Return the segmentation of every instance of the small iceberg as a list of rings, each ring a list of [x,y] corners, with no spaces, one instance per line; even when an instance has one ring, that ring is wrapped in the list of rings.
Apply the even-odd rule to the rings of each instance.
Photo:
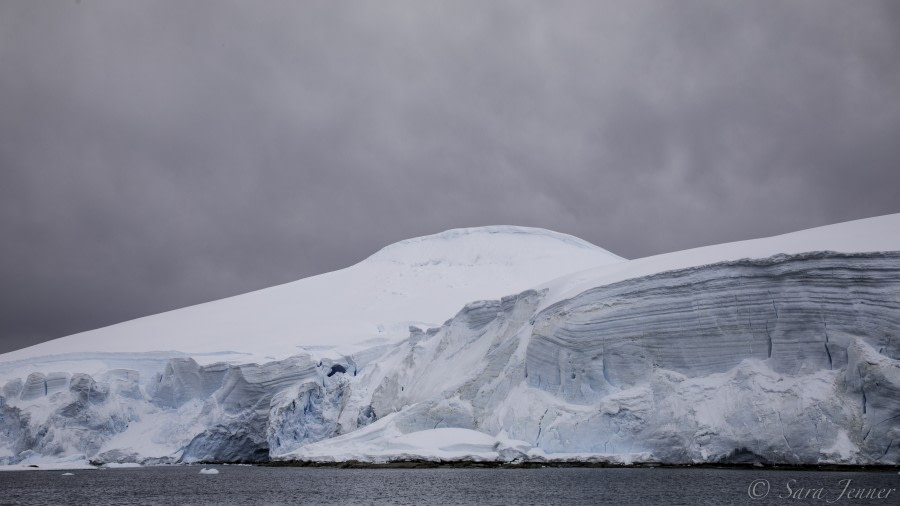
[[[64,473],[62,473],[62,476],[74,476],[74,473],[68,472]]]
[[[200,470],[200,474],[213,475],[219,474],[218,470],[214,468],[203,468]]]

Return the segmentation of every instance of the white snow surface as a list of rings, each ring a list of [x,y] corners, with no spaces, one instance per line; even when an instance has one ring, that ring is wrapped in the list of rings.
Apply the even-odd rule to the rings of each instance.
[[[764,258],[779,254],[793,254],[817,251],[831,251],[845,253],[893,251],[900,251],[900,213],[845,222],[770,237],[719,244],[641,258],[571,273],[537,287],[549,289],[551,296],[544,300],[545,307],[561,300],[570,298],[590,288],[667,271],[747,258]]]
[[[511,226],[492,226],[449,230],[442,233],[402,241],[386,247],[361,262],[344,269],[237,296],[133,320],[111,326],[68,336],[1,355],[0,363],[53,355],[90,352],[125,353],[176,351],[189,354],[201,364],[222,361],[235,363],[262,362],[281,359],[304,351],[317,356],[337,356],[380,344],[393,343],[407,336],[410,324],[425,327],[440,325],[468,301],[503,297],[576,270],[618,263],[624,259],[576,237],[541,229]]]

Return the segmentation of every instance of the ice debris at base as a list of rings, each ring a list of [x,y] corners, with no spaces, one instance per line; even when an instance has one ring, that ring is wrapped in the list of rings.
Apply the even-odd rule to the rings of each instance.
[[[0,460],[0,471],[23,471],[46,470],[60,471],[79,470],[92,470],[97,469],[97,466],[91,464],[83,454],[77,454],[65,456],[47,456],[28,450],[21,453],[15,462],[10,462],[6,459]]]
[[[260,315],[251,355],[273,357],[256,363],[241,362],[221,347],[163,352],[146,349],[148,332],[172,329],[207,311],[192,309],[159,315],[87,338],[142,339],[135,348],[116,353],[94,352],[87,344],[78,353],[30,358],[0,356],[0,464],[19,469],[65,457],[114,465],[285,460],[383,462],[397,460],[532,462],[682,463],[899,464],[900,455],[900,307],[900,214],[763,239],[716,246],[629,261],[613,259],[593,269],[533,282],[534,287],[506,297],[469,302],[439,326],[410,325],[405,339],[372,340],[380,331],[357,334],[358,342],[342,341],[349,353],[317,348],[324,319],[276,329]],[[466,276],[487,277],[491,269],[470,268],[516,261],[509,248],[490,244],[521,236],[500,230],[458,236],[478,239],[459,252],[452,251],[454,234],[442,235],[440,246],[415,240],[371,257],[395,277],[414,276],[417,268],[452,272],[453,283],[466,283]],[[307,346],[303,353],[280,354],[286,338]],[[298,281],[312,283],[328,299],[330,276]],[[293,301],[267,295],[266,302],[299,309],[307,299]],[[559,241],[568,248],[594,252],[586,243]],[[207,329],[221,326],[225,319],[193,324]],[[433,277],[415,289],[427,292]]]
[[[220,474],[218,470],[214,468],[202,468],[199,473],[199,474],[210,475],[215,475]]]
[[[101,465],[101,469],[119,469],[132,468],[136,468],[143,467],[138,463],[124,463],[108,462],[110,463],[105,463]]]

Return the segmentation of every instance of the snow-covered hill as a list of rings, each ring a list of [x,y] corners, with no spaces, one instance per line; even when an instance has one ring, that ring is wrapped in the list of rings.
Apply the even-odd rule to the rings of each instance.
[[[440,459],[699,462],[900,463],[900,311],[900,214],[828,226],[776,237],[726,244],[626,261],[575,238],[540,230],[503,227],[458,230],[394,244],[348,269],[249,294],[77,335],[0,357],[0,458],[11,464],[77,456],[115,462],[207,461]]]
[[[199,362],[261,362],[279,360],[305,351],[317,356],[337,356],[380,344],[394,343],[408,335],[409,325],[438,326],[467,302],[479,299],[498,298],[575,271],[617,263],[625,260],[579,238],[542,229],[507,226],[454,229],[438,234],[406,240],[386,247],[356,265],[344,269],[221,300],[167,312],[65,337],[1,355],[0,363],[41,358],[51,368],[47,355],[103,353],[183,352]]]

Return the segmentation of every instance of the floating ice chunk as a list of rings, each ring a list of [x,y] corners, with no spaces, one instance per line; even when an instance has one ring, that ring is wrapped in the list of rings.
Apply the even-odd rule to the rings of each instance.
[[[65,472],[67,473],[62,473],[62,476],[73,476],[74,474],[75,473]]]
[[[214,468],[203,468],[200,470],[200,474],[210,475],[214,475],[219,474],[218,470]]]

